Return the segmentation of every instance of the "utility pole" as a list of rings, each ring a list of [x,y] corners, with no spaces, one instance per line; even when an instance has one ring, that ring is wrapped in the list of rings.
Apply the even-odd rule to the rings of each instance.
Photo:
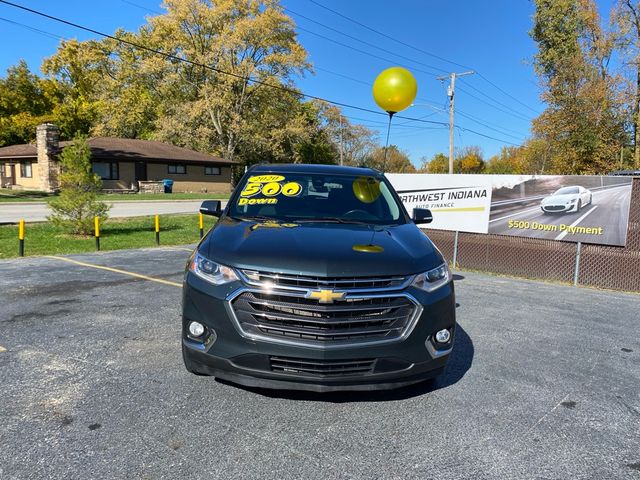
[[[344,152],[343,143],[343,128],[342,117],[340,114],[339,118],[340,126],[340,152],[339,150],[340,156],[340,165],[343,166],[343,155],[344,157],[343,150]]]
[[[450,100],[449,144],[449,174],[453,174],[454,152],[454,113],[455,91],[455,86],[456,78],[468,75],[474,74],[474,71],[466,71],[468,72],[457,73],[453,72],[448,76],[450,79],[450,83],[447,94]],[[441,76],[436,79],[443,81],[448,77],[446,76]]]

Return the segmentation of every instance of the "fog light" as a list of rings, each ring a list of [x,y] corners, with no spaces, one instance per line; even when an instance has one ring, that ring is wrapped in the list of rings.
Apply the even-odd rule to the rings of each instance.
[[[448,343],[451,337],[451,333],[448,329],[444,329],[437,332],[436,331],[435,338],[436,342],[441,343]]]
[[[194,337],[199,337],[204,333],[205,329],[203,325],[197,322],[191,322],[189,325],[189,333]]]

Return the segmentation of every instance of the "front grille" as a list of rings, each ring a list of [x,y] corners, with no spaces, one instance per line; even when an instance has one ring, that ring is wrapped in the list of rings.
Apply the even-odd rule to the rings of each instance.
[[[332,377],[353,376],[364,375],[372,373],[375,365],[375,359],[341,360],[314,360],[275,356],[269,356],[270,365],[272,372],[286,373],[325,378]]]
[[[282,294],[246,291],[233,300],[232,306],[242,329],[246,332],[268,337],[318,343],[377,340],[381,339],[390,340],[401,336],[413,317],[416,307],[414,303],[405,296],[393,296],[346,299],[337,301],[332,304],[320,304],[316,300]]]
[[[262,286],[266,283],[276,288],[289,288],[305,290],[314,289],[335,289],[339,290],[352,289],[364,290],[381,289],[390,290],[403,288],[408,283],[409,277],[405,276],[361,277],[322,277],[282,274],[267,272],[261,272],[249,270],[240,271],[250,284]]]
[[[565,206],[553,205],[551,206],[544,206],[545,210],[550,211],[561,211],[566,209],[566,207]]]

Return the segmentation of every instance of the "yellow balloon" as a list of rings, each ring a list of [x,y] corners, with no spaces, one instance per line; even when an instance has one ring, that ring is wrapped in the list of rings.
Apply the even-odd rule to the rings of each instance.
[[[353,192],[356,198],[362,202],[369,204],[375,202],[381,193],[380,188],[380,182],[372,177],[359,176],[356,180],[353,181],[352,186]]]
[[[376,102],[379,107],[388,112],[396,113],[401,111],[411,105],[415,98],[417,93],[417,82],[411,73],[406,69],[399,67],[391,67],[380,73],[375,80],[373,86],[373,95]]]

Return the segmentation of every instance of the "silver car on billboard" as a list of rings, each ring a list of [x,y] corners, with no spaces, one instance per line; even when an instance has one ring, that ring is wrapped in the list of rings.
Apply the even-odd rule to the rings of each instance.
[[[593,195],[591,191],[581,186],[567,186],[559,189],[551,195],[544,198],[541,203],[541,208],[544,213],[571,213],[578,212],[584,207],[591,204]]]

